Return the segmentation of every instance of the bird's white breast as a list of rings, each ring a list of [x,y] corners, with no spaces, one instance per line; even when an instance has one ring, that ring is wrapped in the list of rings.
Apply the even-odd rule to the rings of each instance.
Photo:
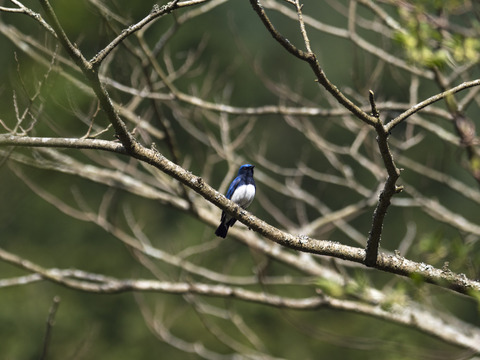
[[[251,184],[247,185],[242,185],[237,188],[233,194],[231,200],[233,201],[243,208],[247,208],[250,205],[254,198],[255,194],[255,186]]]

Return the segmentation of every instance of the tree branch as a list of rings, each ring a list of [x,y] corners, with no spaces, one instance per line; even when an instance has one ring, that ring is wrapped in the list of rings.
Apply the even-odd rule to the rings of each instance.
[[[46,328],[43,345],[42,352],[40,359],[41,360],[47,359],[48,349],[50,341],[52,329],[54,325],[55,319],[56,314],[60,303],[60,297],[56,296],[53,299],[53,300],[52,304],[50,308],[46,324]]]
[[[174,0],[160,7],[156,3],[153,7],[151,11],[147,16],[137,23],[133,25],[131,25],[126,29],[125,29],[113,40],[103,49],[94,56],[89,62],[94,67],[98,67],[102,62],[114,48],[118,46],[123,40],[132,34],[138,31],[156,19],[160,18],[164,15],[168,14],[174,10],[178,7],[179,0]]]
[[[396,117],[385,125],[386,132],[391,132],[393,129],[395,127],[402,122],[412,115],[418,112],[424,108],[455,93],[456,93],[465,89],[480,85],[480,79],[471,81],[465,82],[459,85],[448,90],[433,96],[411,107]]]
[[[61,148],[88,149],[103,150],[123,154],[127,154],[124,146],[120,142],[97,139],[67,138],[34,137],[10,135],[6,135],[0,134],[0,146],[15,146],[32,147]]]
[[[1,6],[0,7],[0,11],[4,12],[17,13],[21,13],[27,15],[31,17],[37,21],[50,33],[54,36],[56,37],[56,34],[52,27],[44,20],[40,14],[35,12],[29,8],[26,7],[21,3],[17,0],[9,0],[18,6],[20,8],[8,8]]]
[[[301,310],[316,310],[322,308],[329,308],[373,316],[401,324],[415,327],[422,331],[457,345],[460,344],[475,351],[480,351],[480,331],[466,323],[460,324],[452,318],[442,319],[419,308],[408,308],[398,305],[392,304],[393,308],[387,310],[380,304],[369,304],[351,300],[337,299],[321,293],[316,296],[301,298],[291,298],[274,295],[266,292],[257,292],[238,287],[234,287],[223,285],[213,285],[195,282],[172,282],[141,279],[121,279],[83,272],[79,272],[81,277],[75,279],[75,272],[58,269],[48,269],[6,251],[0,248],[0,259],[21,268],[38,274],[44,279],[66,287],[86,292],[109,294],[134,291],[167,293],[172,294],[192,294],[215,297],[229,298],[266,305],[274,307]],[[50,310],[51,314],[56,312]]]
[[[292,235],[270,225],[254,216],[231,201],[207,184],[204,180],[170,161],[156,151],[139,146],[138,152],[130,155],[157,168],[186,185],[210,202],[234,217],[254,231],[283,246],[299,251],[334,257],[364,264],[367,253],[364,249],[353,247],[326,240],[316,240],[304,235]],[[408,277],[417,276],[427,282],[451,289],[460,293],[469,295],[471,291],[480,291],[480,282],[468,279],[462,274],[457,274],[450,272],[446,273],[429,265],[414,262],[398,256],[393,257],[389,255],[380,253],[377,257],[375,264],[371,266],[384,271]],[[378,208],[382,211],[383,202],[379,202]]]
[[[305,52],[295,47],[292,43],[276,30],[258,0],[250,0],[250,4],[274,39],[284,47],[289,52],[296,57],[308,63],[317,77],[317,81],[329,92],[330,92],[337,101],[348,109],[358,118],[368,124],[373,126],[378,120],[374,117],[369,115],[347,98],[336,86],[331,83],[320,66],[314,53],[312,52]]]

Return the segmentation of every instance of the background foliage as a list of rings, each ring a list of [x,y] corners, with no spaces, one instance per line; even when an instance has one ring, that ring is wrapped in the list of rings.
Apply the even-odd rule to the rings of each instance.
[[[38,358],[48,343],[48,358],[152,359],[161,357],[206,358],[235,357],[304,359],[327,358],[337,359],[474,358],[475,350],[446,343],[410,324],[406,325],[358,310],[376,290],[381,294],[380,309],[423,306],[447,318],[462,321],[477,331],[480,324],[478,301],[414,279],[402,278],[331,258],[303,255],[284,249],[299,261],[314,262],[345,277],[349,286],[305,271],[245,245],[242,239],[254,236],[243,227],[222,242],[212,235],[221,211],[190,191],[188,199],[211,215],[208,219],[178,205],[166,195],[182,199],[181,186],[154,168],[123,156],[92,150],[0,147],[0,248],[48,268],[77,269],[110,277],[195,282],[199,278],[185,269],[151,257],[126,244],[122,234],[220,274],[255,281],[243,287],[293,298],[306,298],[320,294],[359,305],[347,311],[329,305],[312,311],[279,308],[221,297],[142,292],[111,294],[86,293],[45,281],[10,286],[7,281],[28,274],[22,269],[0,261],[0,340],[3,356],[8,359]],[[249,210],[259,218],[288,232],[364,248],[379,192],[386,177],[372,129],[353,117],[316,83],[310,67],[289,54],[272,39],[247,1],[213,1],[179,10],[156,21],[118,46],[99,70],[118,111],[143,145],[155,148],[223,193],[241,163],[256,164],[257,198]],[[305,1],[303,11],[312,48],[329,79],[357,104],[369,110],[368,91],[373,89],[383,121],[388,121],[420,101],[463,82],[478,78],[479,5],[464,1],[380,2],[360,1],[353,17],[351,1]],[[391,150],[402,171],[399,183],[406,189],[394,197],[383,228],[382,251],[400,253],[410,259],[479,279],[478,157],[475,130],[479,116],[477,87],[455,98],[473,133],[469,143],[458,125],[451,99],[434,104],[395,127],[390,138]],[[19,126],[31,137],[81,137],[87,134],[114,141],[115,135],[83,77],[54,38],[30,16],[0,11],[0,116],[3,134]],[[65,32],[89,60],[124,29],[149,14],[153,2],[91,1],[51,1]],[[263,1],[276,28],[300,49],[304,47],[294,8],[288,1]],[[242,111],[219,111],[178,99],[164,81],[171,81],[179,92],[215,104],[227,104]],[[47,317],[55,296],[61,298],[49,341],[45,341]],[[150,48],[166,76],[162,80],[143,49]],[[257,110],[266,105],[295,108],[297,114]],[[353,206],[350,213],[330,221],[327,215]],[[45,16],[39,4],[33,3],[31,9]],[[174,134],[174,151],[165,132]],[[0,1],[0,6],[15,7],[15,2]],[[245,108],[257,108],[253,116]],[[157,191],[150,197],[147,186]],[[372,52],[363,40],[379,51]]]

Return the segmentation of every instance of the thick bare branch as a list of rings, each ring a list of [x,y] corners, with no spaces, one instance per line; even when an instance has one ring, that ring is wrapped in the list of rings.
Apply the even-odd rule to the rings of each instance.
[[[334,257],[358,263],[364,263],[366,254],[365,250],[340,244],[330,241],[312,239],[304,235],[292,235],[270,225],[254,216],[223,196],[205,182],[202,178],[192,174],[181,167],[173,163],[155,151],[140,146],[138,152],[131,154],[138,159],[154,166],[186,185],[212,203],[233,216],[256,232],[279,244],[295,250]],[[374,267],[381,270],[409,277],[415,275],[421,277],[427,282],[444,286],[461,293],[468,294],[472,291],[480,291],[480,283],[466,278],[462,275],[451,273],[446,274],[441,270],[405,259],[383,254],[378,254]]]
[[[12,135],[0,135],[0,146],[14,146],[37,147],[67,148],[82,149],[90,149],[103,150],[123,154],[127,153],[123,145],[116,141],[112,141],[97,139],[69,138],[32,137]]]

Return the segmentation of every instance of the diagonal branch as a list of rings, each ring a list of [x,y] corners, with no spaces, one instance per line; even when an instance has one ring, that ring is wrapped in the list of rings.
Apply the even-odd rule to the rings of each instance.
[[[396,117],[385,125],[386,131],[391,132],[392,129],[412,115],[418,112],[424,108],[440,100],[447,98],[453,94],[463,90],[469,88],[480,85],[480,79],[476,79],[476,80],[465,82],[459,85],[448,90],[433,96],[413,106]]]
[[[164,15],[168,14],[174,10],[179,7],[178,4],[179,0],[174,0],[160,7],[156,3],[153,7],[151,11],[147,16],[137,23],[128,27],[128,28],[124,30],[113,40],[103,49],[94,56],[89,62],[93,67],[98,67],[111,51],[117,47],[123,40],[132,34],[138,31],[156,19]]]
[[[382,158],[388,173],[388,178],[385,184],[373,216],[373,221],[366,248],[365,264],[368,266],[374,266],[376,262],[384,220],[391,199],[394,194],[401,190],[395,185],[400,173],[394,163],[393,158],[388,146],[388,137],[389,133],[380,120],[378,112],[374,101],[373,92],[370,92],[369,99],[372,109],[372,114],[370,115],[354,104],[347,98],[343,94],[337,87],[330,82],[324,73],[317,60],[315,55],[312,51],[304,52],[296,47],[281,34],[277,31],[261,6],[258,1],[250,0],[251,5],[258,15],[269,32],[285,49],[298,58],[308,63],[316,75],[319,83],[328,91],[332,94],[339,103],[349,110],[361,120],[367,124],[374,127],[377,133],[377,141]],[[309,48],[304,27],[300,27],[305,39],[307,48]],[[297,5],[297,12],[301,15],[301,8]],[[299,16],[301,26],[303,23],[302,17]]]
[[[0,7],[0,11],[5,12],[15,13],[19,13],[24,14],[31,17],[37,21],[49,32],[54,36],[56,36],[55,32],[49,24],[44,20],[40,14],[35,12],[29,8],[25,7],[22,3],[17,0],[11,0],[11,3],[12,2],[18,6],[18,8],[8,8],[1,6]]]
[[[93,68],[91,63],[87,61],[81,52],[69,39],[62,27],[55,13],[48,0],[39,0],[45,12],[47,17],[50,21],[60,42],[69,55],[81,70],[89,81],[90,85],[97,96],[103,109],[106,113],[115,130],[117,136],[128,151],[132,151],[132,149],[135,145],[135,141],[131,134],[129,133],[125,124],[118,114],[113,105],[112,101],[103,85],[100,81],[98,76],[98,72]]]
[[[365,264],[366,251],[361,248],[344,245],[332,241],[312,239],[304,235],[293,235],[272,226],[244,210],[221,194],[209,185],[200,177],[195,175],[169,160],[154,150],[139,146],[138,151],[130,155],[153,166],[186,185],[210,202],[234,217],[251,229],[263,236],[281,245],[298,251],[334,257],[362,264]],[[395,256],[379,253],[373,267],[383,271],[407,277],[415,276],[422,279],[426,282],[448,288],[460,293],[470,295],[472,291],[480,291],[480,282],[469,279],[464,275],[445,271],[431,266],[409,260],[399,256]]]
[[[289,52],[293,55],[309,64],[316,76],[318,82],[329,92],[333,95],[336,100],[361,120],[366,123],[373,126],[377,121],[377,119],[365,112],[346,97],[326,76],[317,59],[315,54],[312,52],[306,52],[299,49],[280,33],[279,33],[271,22],[263,8],[257,0],[250,0],[251,6],[260,18],[266,28],[275,40],[279,43]]]
[[[84,57],[81,52],[69,39],[59,21],[51,5],[48,0],[39,0],[40,3],[46,14],[47,19],[51,22],[51,26],[55,32],[58,39],[62,45],[69,55],[82,70],[87,70],[91,69],[91,65]]]

